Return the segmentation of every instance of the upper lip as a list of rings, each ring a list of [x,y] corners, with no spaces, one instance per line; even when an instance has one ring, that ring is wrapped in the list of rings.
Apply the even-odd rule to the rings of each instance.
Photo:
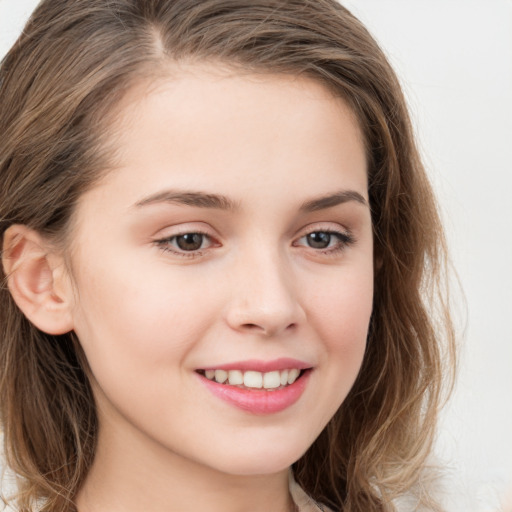
[[[266,361],[264,360],[248,360],[226,363],[200,368],[202,370],[223,370],[227,371],[231,370],[252,371],[257,371],[263,373],[274,371],[278,371],[296,368],[300,370],[312,368],[312,364],[292,358],[280,358]]]

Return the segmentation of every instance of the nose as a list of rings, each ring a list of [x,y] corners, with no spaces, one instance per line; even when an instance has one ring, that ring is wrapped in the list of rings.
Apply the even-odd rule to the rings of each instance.
[[[268,337],[276,336],[295,329],[304,321],[306,315],[300,302],[294,278],[290,269],[290,265],[275,252],[260,251],[260,253],[237,263],[236,267],[232,269],[229,281],[231,290],[231,297],[226,316],[227,322],[231,328],[237,331]]]

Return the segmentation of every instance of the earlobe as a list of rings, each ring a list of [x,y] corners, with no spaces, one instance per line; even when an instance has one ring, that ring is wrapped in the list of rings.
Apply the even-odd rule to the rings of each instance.
[[[62,257],[54,253],[49,245],[38,232],[21,225],[13,225],[6,230],[3,241],[2,262],[9,290],[15,302],[31,323],[44,332],[55,335],[63,334],[73,329],[72,306],[72,290]]]

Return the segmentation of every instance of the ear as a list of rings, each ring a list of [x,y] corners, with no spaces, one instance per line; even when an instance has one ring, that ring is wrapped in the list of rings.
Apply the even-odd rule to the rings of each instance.
[[[48,242],[37,232],[22,225],[12,225],[5,232],[3,241],[2,262],[9,290],[15,302],[30,322],[42,331],[54,335],[63,334],[73,329],[73,319],[72,315],[73,297],[71,283],[62,257],[55,253]]]

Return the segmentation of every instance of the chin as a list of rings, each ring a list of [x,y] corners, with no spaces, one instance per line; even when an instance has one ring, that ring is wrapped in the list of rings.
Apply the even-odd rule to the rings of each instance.
[[[216,464],[217,468],[223,472],[232,475],[249,476],[273,474],[279,473],[288,470],[290,466],[300,458],[306,450],[304,449],[291,448],[283,450],[282,447],[280,449],[272,448],[266,448],[259,450],[253,450],[248,451],[245,449],[235,454],[231,457],[224,457],[221,465]]]

